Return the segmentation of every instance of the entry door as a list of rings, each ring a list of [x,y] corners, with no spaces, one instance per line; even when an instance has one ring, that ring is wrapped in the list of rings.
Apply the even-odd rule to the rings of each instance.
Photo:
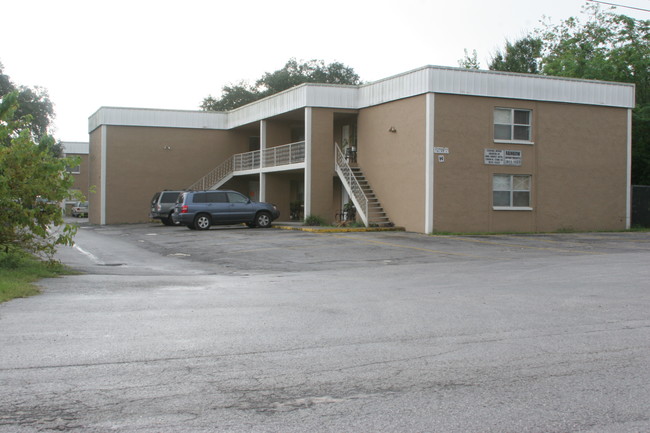
[[[346,154],[346,150],[350,145],[350,125],[345,125],[343,126],[342,127],[342,149],[341,149],[344,155]]]
[[[258,181],[250,181],[249,184],[249,194],[248,194],[251,200],[255,202],[259,202],[260,182]]]

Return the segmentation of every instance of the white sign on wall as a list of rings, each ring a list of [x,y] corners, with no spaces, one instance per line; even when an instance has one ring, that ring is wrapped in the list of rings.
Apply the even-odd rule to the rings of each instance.
[[[445,147],[434,147],[434,154],[449,154],[449,148]]]
[[[508,150],[488,149],[484,149],[484,163],[487,165],[522,166],[522,151],[516,150]]]

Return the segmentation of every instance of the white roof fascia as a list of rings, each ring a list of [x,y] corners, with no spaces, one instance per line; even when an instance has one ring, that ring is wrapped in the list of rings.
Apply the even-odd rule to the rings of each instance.
[[[635,88],[633,84],[573,79],[535,75],[432,66],[427,66],[361,86],[353,86],[318,84],[303,84],[228,112],[215,112],[102,107],[89,118],[89,133],[101,125],[165,127],[204,129],[230,129],[307,107],[317,107],[347,109],[359,109],[427,93],[438,93],[499,98],[631,108],[635,106]]]
[[[66,154],[89,154],[89,142],[77,142],[61,141],[63,148],[63,152]]]
[[[624,108],[634,108],[635,88],[633,84],[564,78],[538,75],[509,73],[459,68],[449,68],[433,66],[428,66],[365,85],[360,87],[359,108],[363,108],[426,93],[437,93],[539,101],[608,106]]]
[[[200,129],[227,129],[227,113],[223,112],[190,111],[180,110],[146,109],[140,108],[101,107],[99,110],[89,117],[89,133],[102,125],[127,126],[166,127]]]

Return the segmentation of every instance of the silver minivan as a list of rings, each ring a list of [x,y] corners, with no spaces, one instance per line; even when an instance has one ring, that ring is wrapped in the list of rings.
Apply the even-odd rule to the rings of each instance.
[[[159,219],[164,225],[174,225],[174,223],[171,216],[174,210],[174,206],[178,198],[182,191],[161,191],[154,194],[151,201],[150,218],[155,219]]]

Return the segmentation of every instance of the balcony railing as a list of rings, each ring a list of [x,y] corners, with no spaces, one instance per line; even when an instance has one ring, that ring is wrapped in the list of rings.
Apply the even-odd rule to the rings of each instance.
[[[335,169],[355,206],[365,226],[368,227],[369,225],[368,198],[365,194],[363,189],[359,183],[347,161],[344,155],[341,151],[338,146],[335,146]]]
[[[216,189],[232,177],[238,172],[254,170],[259,170],[262,168],[270,168],[302,163],[305,161],[305,142],[301,141],[271,148],[243,153],[237,154],[229,158],[220,165],[193,184],[187,189],[194,190]]]
[[[263,160],[262,158],[264,168],[295,164],[305,162],[305,141],[302,141],[280,146],[264,149],[262,152]]]

